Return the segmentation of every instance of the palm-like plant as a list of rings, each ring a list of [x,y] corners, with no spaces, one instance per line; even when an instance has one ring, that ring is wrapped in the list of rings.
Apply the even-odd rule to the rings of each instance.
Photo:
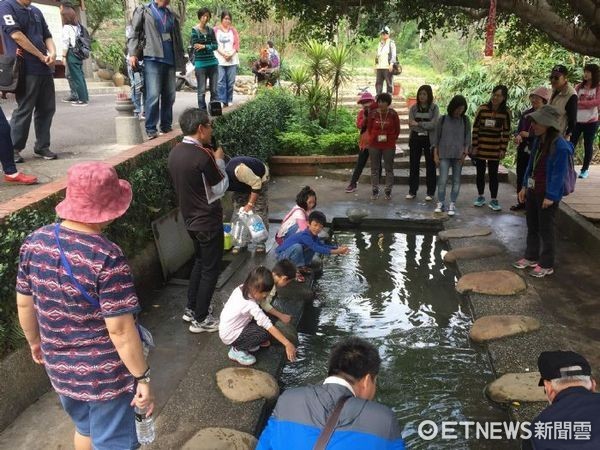
[[[287,79],[291,82],[294,93],[297,97],[303,92],[304,92],[311,79],[311,75],[309,71],[304,67],[296,67],[290,68],[287,72]]]
[[[337,108],[339,96],[339,90],[344,83],[350,80],[351,74],[348,65],[352,56],[352,46],[342,44],[338,44],[337,46],[329,48],[326,63],[326,69],[332,85],[333,92],[335,96],[334,106],[334,110],[337,116]]]
[[[321,78],[326,75],[326,62],[328,54],[328,47],[324,44],[314,39],[310,39],[302,45],[303,50],[307,58],[308,62],[307,66],[308,70],[314,78],[314,84],[318,86]]]

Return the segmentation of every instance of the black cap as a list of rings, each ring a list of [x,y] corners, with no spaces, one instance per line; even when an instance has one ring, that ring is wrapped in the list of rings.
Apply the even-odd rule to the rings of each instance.
[[[582,356],[572,351],[548,351],[541,353],[538,359],[538,366],[541,377],[538,386],[543,386],[544,380],[550,380],[580,375],[584,375],[591,376],[591,368],[587,360]]]
[[[552,74],[561,74],[567,76],[568,74],[568,70],[566,66],[562,65],[555,65],[552,69]]]

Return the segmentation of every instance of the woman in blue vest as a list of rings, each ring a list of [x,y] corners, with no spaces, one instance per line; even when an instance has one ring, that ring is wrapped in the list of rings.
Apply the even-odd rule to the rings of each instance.
[[[226,165],[226,172],[229,179],[229,190],[233,192],[233,207],[234,213],[238,211],[242,208],[246,212],[252,212],[260,216],[264,223],[266,229],[268,230],[268,187],[269,171],[268,166],[260,160],[256,158],[245,156],[239,156],[230,159]],[[255,249],[257,253],[265,253],[265,243],[258,243]],[[232,249],[232,253],[236,254],[240,251],[240,247],[236,246]]]

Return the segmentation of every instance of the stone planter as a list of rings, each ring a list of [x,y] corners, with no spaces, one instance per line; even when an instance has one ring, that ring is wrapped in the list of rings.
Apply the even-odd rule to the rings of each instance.
[[[352,168],[356,163],[357,155],[326,156],[318,155],[312,155],[310,156],[272,156],[269,160],[269,165],[270,173],[277,176],[292,175],[309,175],[313,176],[318,174],[319,169],[328,168]]]
[[[125,85],[125,76],[119,72],[116,72],[112,77],[112,79],[116,87],[121,87]]]
[[[131,99],[128,98],[124,99],[117,99],[116,101],[115,108],[118,112],[118,116],[122,116],[129,117],[133,116],[133,112],[135,107]]]
[[[108,81],[112,81],[113,72],[107,69],[102,68],[97,71],[97,73],[98,77],[103,80]]]

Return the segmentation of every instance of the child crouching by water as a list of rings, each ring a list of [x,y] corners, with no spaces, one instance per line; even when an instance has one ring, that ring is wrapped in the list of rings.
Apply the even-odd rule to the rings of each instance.
[[[221,312],[219,328],[219,336],[226,345],[232,345],[227,357],[243,365],[248,366],[255,363],[256,359],[251,353],[259,350],[261,346],[268,346],[270,334],[284,346],[289,361],[294,361],[296,357],[296,348],[273,324],[258,304],[265,300],[270,293],[274,285],[274,281],[271,271],[262,266],[251,271],[243,284],[234,290]]]

